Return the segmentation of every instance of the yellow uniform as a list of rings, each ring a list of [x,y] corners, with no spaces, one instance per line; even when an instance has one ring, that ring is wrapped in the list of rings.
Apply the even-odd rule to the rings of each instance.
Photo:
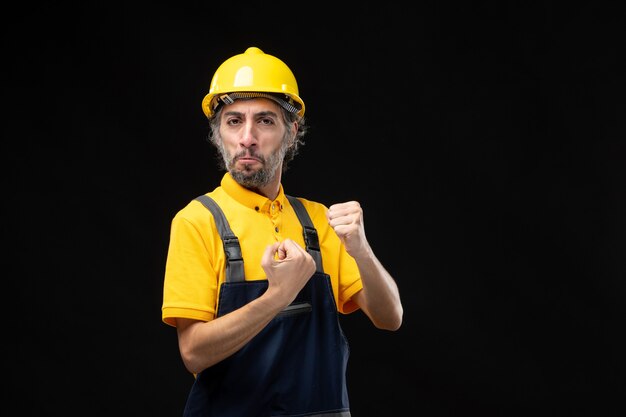
[[[176,317],[208,321],[215,317],[220,286],[224,282],[226,265],[222,242],[210,211],[199,202],[194,200],[178,212],[172,220],[170,242],[166,266],[162,310],[162,321],[174,327]],[[238,238],[241,246],[246,281],[265,279],[265,274],[261,266],[261,260],[266,247],[274,242],[290,238],[305,248],[302,227],[281,186],[277,198],[272,201],[238,185],[227,172],[223,177],[220,186],[207,194],[220,206],[233,232]],[[356,262],[346,251],[333,229],[329,226],[325,214],[327,209],[323,204],[300,198],[317,230],[320,246],[324,272],[330,276],[334,298],[339,312],[346,314],[356,311],[357,307],[350,298],[363,287]]]

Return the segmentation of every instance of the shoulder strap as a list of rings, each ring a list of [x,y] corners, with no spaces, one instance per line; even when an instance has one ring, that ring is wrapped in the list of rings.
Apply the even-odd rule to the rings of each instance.
[[[232,231],[227,220],[224,215],[223,211],[213,199],[206,195],[202,195],[194,199],[201,203],[212,212],[219,233],[222,240],[227,263],[226,266],[226,273],[225,282],[237,282],[244,281],[245,277],[242,253],[239,241]]]
[[[286,195],[297,215],[303,228],[303,232],[304,240],[307,252],[312,256],[316,263],[317,271],[319,272],[323,272],[321,253],[317,231],[314,226],[309,215],[301,201],[295,197],[288,195]]]
[[[219,233],[222,240],[227,263],[225,282],[241,282],[245,280],[243,261],[240,244],[238,239],[234,234],[223,212],[217,203],[213,199],[206,195],[202,195],[194,198],[203,204],[213,215]],[[301,202],[295,197],[286,195],[292,206],[303,228],[303,236],[307,252],[312,256],[316,264],[316,268],[318,272],[323,272],[321,253],[317,232],[308,213]]]

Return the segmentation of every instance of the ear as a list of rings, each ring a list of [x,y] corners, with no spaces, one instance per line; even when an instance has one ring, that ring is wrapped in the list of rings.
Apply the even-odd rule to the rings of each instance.
[[[293,122],[292,125],[292,133],[290,141],[290,146],[292,146],[295,144],[299,126],[298,122]]]
[[[207,139],[210,143],[217,147],[221,147],[222,145],[222,140],[221,135],[218,131],[220,130],[216,131],[210,130],[212,131],[208,134]]]

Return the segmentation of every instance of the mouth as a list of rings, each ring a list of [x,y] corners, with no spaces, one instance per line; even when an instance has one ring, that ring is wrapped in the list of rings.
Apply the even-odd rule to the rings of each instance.
[[[234,162],[238,163],[245,164],[263,163],[263,159],[252,154],[244,153],[241,154],[236,156],[235,155]]]
[[[242,155],[235,158],[233,162],[233,167],[237,167],[237,169],[246,172],[250,172],[255,171],[262,168],[263,164],[263,159],[250,155]]]
[[[246,164],[248,164],[256,162],[261,162],[259,158],[248,156],[244,156],[246,157],[239,157],[235,159],[236,162],[240,162]]]

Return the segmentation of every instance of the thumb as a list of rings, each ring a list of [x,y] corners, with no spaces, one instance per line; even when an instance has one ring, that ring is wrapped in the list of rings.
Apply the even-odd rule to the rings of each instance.
[[[267,267],[271,266],[275,258],[276,253],[278,248],[280,244],[280,242],[276,242],[272,244],[267,246],[264,252],[261,262],[262,266]]]

